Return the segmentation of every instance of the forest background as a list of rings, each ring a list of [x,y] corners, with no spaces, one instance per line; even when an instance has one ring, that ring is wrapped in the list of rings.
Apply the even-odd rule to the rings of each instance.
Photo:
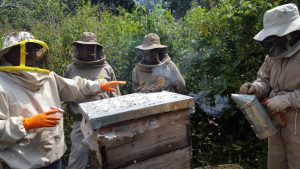
[[[266,169],[267,141],[258,139],[241,112],[230,99],[230,94],[238,92],[239,86],[245,82],[254,80],[257,72],[264,59],[266,52],[252,37],[262,29],[263,14],[267,10],[275,6],[290,2],[299,5],[299,1],[271,0],[153,0],[151,2],[143,0],[52,0],[0,0],[0,37],[2,41],[7,33],[13,31],[24,30],[32,32],[35,37],[48,43],[50,50],[48,57],[48,68],[62,75],[67,64],[71,63],[73,50],[72,42],[79,39],[82,32],[87,31],[94,32],[97,36],[99,41],[104,47],[104,53],[115,71],[117,79],[128,81],[126,86],[121,87],[122,94],[132,93],[131,86],[131,72],[135,64],[139,61],[134,47],[141,44],[145,34],[152,32],[157,33],[161,38],[161,43],[168,46],[168,52],[172,59],[178,66],[187,83],[187,95],[194,96],[197,103],[195,112],[191,116],[191,121],[194,167],[230,163],[236,163],[247,169]],[[65,119],[67,143],[69,145],[69,136],[72,120],[69,115]],[[65,162],[68,156],[68,151],[64,157]]]

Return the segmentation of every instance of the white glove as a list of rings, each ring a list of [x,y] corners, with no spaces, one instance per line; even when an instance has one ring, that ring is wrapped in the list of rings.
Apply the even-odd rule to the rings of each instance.
[[[256,86],[249,82],[247,82],[243,84],[240,88],[239,93],[242,94],[255,94],[257,91]]]
[[[289,94],[284,94],[286,95],[282,95],[276,96],[267,100],[266,103],[269,111],[273,113],[276,112],[283,112],[290,107],[291,107],[290,96]]]

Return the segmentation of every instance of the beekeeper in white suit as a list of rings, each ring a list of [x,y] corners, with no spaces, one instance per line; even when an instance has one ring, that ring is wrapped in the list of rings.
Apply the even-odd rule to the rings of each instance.
[[[260,99],[267,99],[266,104],[271,118],[278,128],[277,134],[268,138],[268,169],[300,169],[299,163],[300,159],[300,116],[299,112],[300,104],[300,24],[299,10],[295,4],[286,4],[266,11],[264,15],[263,24],[264,28],[253,38],[263,45],[267,49],[268,53],[264,61],[257,74],[257,78],[253,83],[248,82],[242,85],[240,89],[240,93],[254,94]]]
[[[61,101],[79,101],[85,97],[97,94],[104,91],[116,91],[112,87],[125,82],[117,81],[107,82],[103,78],[102,80],[92,81],[77,77],[73,79],[66,79],[61,77],[55,73],[48,70],[37,67],[43,60],[45,54],[48,50],[48,46],[44,42],[37,40],[28,32],[14,32],[7,35],[4,41],[2,50],[0,52],[0,134],[0,159],[4,168],[23,169],[41,168],[46,169],[60,169],[62,164],[60,160],[66,149],[64,138],[63,125],[61,105]]]

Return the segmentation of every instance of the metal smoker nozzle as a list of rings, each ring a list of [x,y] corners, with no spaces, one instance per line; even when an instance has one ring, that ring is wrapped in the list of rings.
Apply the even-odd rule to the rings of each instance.
[[[237,94],[231,94],[231,96],[232,100],[236,103],[238,107],[242,108],[246,106],[250,103],[256,98],[255,95],[238,94]]]

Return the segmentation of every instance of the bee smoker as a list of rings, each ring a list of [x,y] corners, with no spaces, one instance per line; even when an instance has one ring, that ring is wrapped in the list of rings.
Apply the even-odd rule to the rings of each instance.
[[[275,134],[277,131],[267,114],[264,107],[262,106],[258,100],[255,95],[235,94],[231,94],[231,97],[237,105],[242,111],[247,120],[254,131],[256,135],[259,139],[264,139]]]

